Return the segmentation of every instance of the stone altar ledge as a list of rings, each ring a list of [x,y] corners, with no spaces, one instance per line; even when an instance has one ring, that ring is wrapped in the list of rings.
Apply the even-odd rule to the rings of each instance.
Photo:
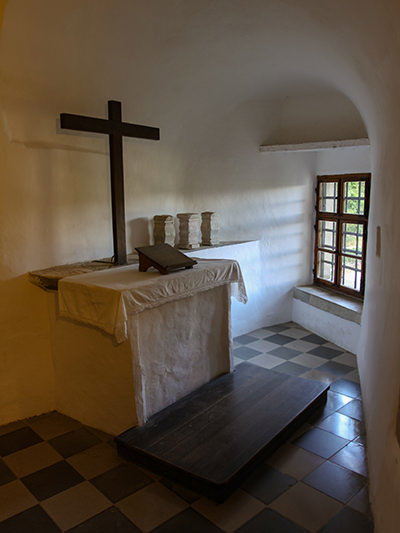
[[[104,259],[80,262],[70,264],[51,267],[30,272],[29,275],[30,281],[34,284],[45,290],[58,290],[58,282],[65,277],[105,270],[122,266],[112,262],[112,258],[104,258]],[[198,250],[203,250],[245,243],[250,241],[227,241],[213,246],[202,246],[198,248],[190,250],[191,255]],[[138,256],[135,252],[127,255],[128,265],[139,264]],[[189,250],[181,250],[185,254]]]

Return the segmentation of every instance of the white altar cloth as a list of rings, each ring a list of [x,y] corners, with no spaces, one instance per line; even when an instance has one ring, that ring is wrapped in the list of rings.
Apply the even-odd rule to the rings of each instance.
[[[62,384],[57,389],[57,408],[62,412],[109,433],[118,434],[132,426],[144,424],[149,417],[217,376],[232,370],[233,366],[230,307],[230,296],[234,295],[241,301],[246,302],[246,294],[238,262],[229,260],[201,260],[191,269],[165,275],[150,272],[140,273],[136,265],[69,277],[60,281],[58,295],[59,315],[72,320],[60,320],[56,315],[54,324],[55,368],[57,381]]]
[[[164,276],[156,272],[138,272],[138,265],[135,265],[64,278],[59,283],[59,310],[60,316],[97,327],[114,337],[119,344],[128,338],[127,326],[128,316],[174,301],[179,300],[218,286],[231,283],[231,294],[239,301],[247,303],[247,296],[239,264],[232,260],[217,260],[197,259],[198,263],[192,269],[182,270]]]

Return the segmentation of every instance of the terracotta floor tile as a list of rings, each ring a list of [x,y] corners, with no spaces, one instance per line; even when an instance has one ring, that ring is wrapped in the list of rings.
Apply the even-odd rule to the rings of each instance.
[[[150,531],[188,507],[187,503],[163,485],[156,482],[138,491],[117,503],[116,505],[121,511],[125,515],[138,527],[144,531]]]
[[[60,493],[42,502],[41,505],[58,526],[64,530],[69,529],[99,513],[112,505],[110,501],[92,485],[86,481]]]

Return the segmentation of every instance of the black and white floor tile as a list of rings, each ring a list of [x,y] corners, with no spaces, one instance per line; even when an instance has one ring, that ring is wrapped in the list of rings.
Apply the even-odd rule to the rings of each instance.
[[[295,533],[315,532],[328,533],[373,533],[373,525],[368,499],[368,483],[362,403],[355,356],[292,323],[256,330],[234,340],[235,362],[247,361],[265,368],[331,383],[326,406],[317,413],[283,446],[249,477],[227,501],[219,505],[185,488],[125,461],[118,456],[111,437],[56,412],[0,427],[0,533],[133,533],[143,531],[166,533],[258,532]]]
[[[293,323],[288,323],[257,330],[234,339],[234,347],[235,365],[244,360],[264,368],[330,383],[339,379],[343,379],[358,383],[359,379],[356,367],[356,357],[333,344]]]

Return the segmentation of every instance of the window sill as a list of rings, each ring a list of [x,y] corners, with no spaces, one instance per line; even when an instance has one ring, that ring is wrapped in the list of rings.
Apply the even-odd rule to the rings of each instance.
[[[360,324],[363,306],[363,302],[349,296],[339,294],[333,291],[313,285],[304,286],[296,287],[294,291],[294,298],[315,307],[344,319]]]

